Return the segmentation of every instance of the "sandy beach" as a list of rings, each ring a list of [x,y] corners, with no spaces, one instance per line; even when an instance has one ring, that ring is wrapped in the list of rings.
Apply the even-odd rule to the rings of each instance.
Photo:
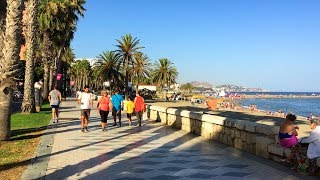
[[[171,108],[187,110],[199,113],[209,114],[221,116],[229,118],[237,119],[246,120],[258,123],[270,125],[274,125],[278,126],[279,125],[286,120],[285,119],[284,117],[279,117],[272,115],[267,115],[266,112],[262,111],[251,111],[247,109],[240,110],[228,109],[209,110],[206,105],[202,104],[199,104],[195,103],[194,106],[191,102],[187,101],[167,102],[160,100],[149,100],[148,99],[147,104]],[[306,119],[305,117],[298,117],[295,123],[296,126],[297,124],[300,128],[299,133],[299,138],[308,136],[310,133],[310,128],[309,123]]]

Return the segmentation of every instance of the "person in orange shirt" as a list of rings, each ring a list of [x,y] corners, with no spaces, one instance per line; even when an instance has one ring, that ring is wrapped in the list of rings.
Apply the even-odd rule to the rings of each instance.
[[[101,123],[102,131],[108,131],[107,126],[107,120],[109,112],[110,108],[111,110],[112,105],[109,96],[108,98],[108,93],[104,90],[100,92],[102,97],[98,100],[97,109],[99,111],[101,118]]]
[[[137,117],[139,127],[140,125],[141,127],[141,124],[143,113],[145,109],[146,104],[145,103],[143,97],[141,96],[141,92],[139,92],[138,94],[137,92],[134,102],[135,106],[135,110]]]

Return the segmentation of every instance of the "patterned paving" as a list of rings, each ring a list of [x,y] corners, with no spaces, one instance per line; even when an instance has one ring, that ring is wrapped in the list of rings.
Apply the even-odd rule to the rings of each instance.
[[[148,123],[144,122],[142,127],[134,126],[129,126],[126,122],[123,127],[109,127],[109,131],[105,132],[101,131],[99,119],[96,111],[93,111],[89,126],[91,132],[87,133],[82,133],[79,126],[80,122],[76,119],[79,114],[75,102],[63,102],[64,109],[61,115],[63,118],[57,126],[55,133],[54,141],[45,179],[106,179],[131,180],[148,179],[153,180],[178,179],[182,180],[197,179],[271,179],[300,179],[290,169],[279,164],[266,160],[251,155],[212,141],[208,141],[200,137],[157,124]],[[123,113],[123,120],[126,121],[125,115]]]

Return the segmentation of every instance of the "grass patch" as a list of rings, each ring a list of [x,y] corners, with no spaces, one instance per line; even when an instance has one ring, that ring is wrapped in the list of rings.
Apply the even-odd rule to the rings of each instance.
[[[36,148],[38,144],[43,133],[50,121],[51,117],[51,109],[49,104],[43,104],[41,112],[32,114],[24,114],[16,113],[11,116],[11,137],[9,141],[0,141],[0,179],[20,179],[21,175],[33,156]]]

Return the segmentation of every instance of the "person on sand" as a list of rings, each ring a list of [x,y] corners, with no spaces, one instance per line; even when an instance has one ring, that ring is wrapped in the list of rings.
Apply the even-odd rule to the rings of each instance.
[[[295,145],[297,144],[298,140],[297,135],[298,137],[298,132],[296,131],[300,129],[299,128],[298,126],[294,126],[293,123],[297,118],[296,116],[292,114],[288,114],[286,117],[286,122],[280,125],[279,136],[278,134],[280,145],[287,148],[291,148]]]
[[[89,91],[89,86],[85,86],[84,88],[84,92],[80,94],[79,98],[78,99],[78,104],[81,104],[81,118],[80,116],[81,123],[81,127],[82,127],[81,131],[84,132],[89,132],[88,127],[88,120],[89,122],[91,108],[93,107],[93,97],[91,93]],[[85,117],[83,115],[85,111],[86,112],[87,118],[83,118]]]
[[[129,126],[131,126],[132,120],[132,114],[134,110],[135,105],[133,101],[132,103],[132,99],[134,99],[132,97],[128,97],[128,100],[125,104],[125,108],[127,112],[127,116],[129,123],[128,121]]]
[[[317,165],[316,158],[320,157],[320,123],[319,119],[314,119],[310,120],[310,126],[311,132],[309,136],[300,140],[298,144],[293,147],[291,152],[290,157],[294,157],[294,161],[292,162],[293,168],[301,174],[306,175],[320,175],[320,169]],[[288,157],[285,161],[289,162],[292,160]]]
[[[141,97],[141,92],[138,92],[136,95],[136,96],[134,100],[135,110],[138,122],[137,126],[138,125],[141,126],[142,119],[143,113],[143,112],[145,109],[145,105],[146,105],[142,96]]]
[[[101,123],[102,131],[108,131],[107,126],[107,120],[109,113],[110,108],[112,108],[112,106],[110,98],[109,98],[107,93],[104,89],[102,92],[101,90],[101,97],[98,101],[97,106],[97,110],[99,111],[101,118]]]
[[[53,89],[49,94],[48,99],[50,103],[50,105],[52,109],[52,122],[54,123],[58,122],[59,113],[58,109],[59,111],[59,106],[62,100],[60,91],[57,90],[57,85],[55,85]]]

